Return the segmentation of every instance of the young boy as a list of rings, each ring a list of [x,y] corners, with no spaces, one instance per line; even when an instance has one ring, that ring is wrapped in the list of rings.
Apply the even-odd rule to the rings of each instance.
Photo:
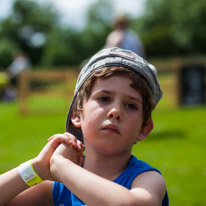
[[[162,93],[157,78],[156,69],[144,60],[132,52],[116,48],[109,48],[101,51],[94,55],[88,63],[82,70],[78,78],[73,100],[68,114],[66,126],[67,132],[63,134],[57,134],[51,137],[48,143],[43,149],[37,157],[0,176],[0,205],[31,205],[92,205],[96,206],[117,205],[142,205],[168,205],[168,199],[165,182],[159,171],[142,161],[131,155],[131,152],[133,144],[144,139],[150,132],[153,128],[153,124],[151,116],[152,111],[160,100]]]

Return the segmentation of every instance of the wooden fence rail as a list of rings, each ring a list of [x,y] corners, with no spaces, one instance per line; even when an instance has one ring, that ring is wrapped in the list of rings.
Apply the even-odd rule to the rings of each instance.
[[[70,83],[77,79],[78,71],[77,69],[73,70],[69,69],[67,70],[52,70],[44,71],[46,70],[30,71],[23,72],[20,74],[19,81],[19,103],[20,113],[23,115],[31,113],[37,113],[40,111],[48,111],[48,108],[35,109],[31,109],[29,106],[29,100],[32,96],[33,94],[37,94],[50,95],[54,95],[62,96],[66,100],[68,96],[72,96],[73,94],[73,87],[71,87]],[[45,83],[61,83],[63,87],[63,92],[59,92],[59,91],[56,92],[52,89],[45,89],[44,87]],[[43,86],[32,88],[32,83],[35,84],[39,84]],[[52,111],[55,108],[51,108]]]
[[[44,92],[44,96],[46,94],[61,95],[67,99],[68,95],[72,96],[74,88],[69,85],[70,82],[76,80],[79,72],[79,68],[70,69],[72,68],[68,68],[64,70],[60,69],[50,70],[44,71],[46,70],[33,70],[29,72],[22,72],[19,79],[19,92],[20,114],[27,114],[32,112],[28,102],[28,101],[34,93],[42,93],[42,86],[37,92],[37,89],[33,90],[31,86],[33,81],[33,83],[38,82],[45,84],[46,82],[55,83],[59,82],[65,85],[65,89],[63,93],[51,91],[52,90]],[[180,98],[181,94],[180,89],[181,85],[180,84],[180,71],[183,66],[192,64],[201,65],[206,67],[206,56],[200,56],[196,57],[184,57],[180,58],[160,59],[153,59],[147,60],[157,68],[159,75],[163,72],[171,72],[174,77],[171,85],[166,86],[172,88],[173,95],[176,100],[175,106],[180,105]],[[41,109],[44,111],[44,108]],[[37,112],[39,111],[32,111]]]

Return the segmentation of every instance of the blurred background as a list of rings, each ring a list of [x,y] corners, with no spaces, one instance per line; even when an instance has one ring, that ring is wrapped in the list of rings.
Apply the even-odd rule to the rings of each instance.
[[[130,21],[130,27],[138,34],[144,45],[147,58],[160,56],[165,57],[181,55],[197,55],[204,54],[206,50],[205,23],[205,5],[204,1],[200,0],[193,2],[189,2],[186,0],[175,1],[165,0],[142,0],[122,1],[118,0],[114,1],[104,0],[91,0],[83,1],[79,0],[74,2],[60,1],[55,0],[51,1],[47,0],[0,0],[0,61],[1,67],[8,67],[13,58],[15,51],[19,49],[24,50],[30,56],[32,63],[35,67],[65,66],[72,65],[79,65],[80,62],[94,53],[104,46],[106,37],[113,28],[112,27],[115,16],[122,13],[127,14]]]
[[[158,70],[160,82],[164,93],[163,98],[154,112],[153,117],[155,124],[155,128],[148,138],[134,147],[133,153],[138,157],[159,168],[162,172],[167,182],[171,205],[206,205],[205,191],[206,187],[206,165],[205,161],[206,133],[205,82],[206,52],[206,5],[204,0],[189,1],[185,0],[97,0],[78,0],[74,1],[58,0],[0,0],[0,147],[0,174],[35,156],[46,143],[47,139],[55,133],[61,133],[65,131],[65,119],[79,70],[89,57],[101,49],[107,46],[107,38],[115,29],[115,20],[118,15],[126,16],[130,30],[137,35],[144,51],[144,58],[154,64]],[[16,62],[20,62],[20,66],[16,67]],[[31,74],[22,74],[26,70]]]

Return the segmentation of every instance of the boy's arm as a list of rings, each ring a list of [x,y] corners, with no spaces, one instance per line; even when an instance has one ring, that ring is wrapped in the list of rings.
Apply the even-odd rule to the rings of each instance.
[[[10,205],[30,205],[41,202],[46,200],[50,201],[46,204],[51,205],[51,195],[48,195],[46,199],[43,194],[47,194],[51,193],[51,189],[52,185],[49,181],[44,182],[30,188],[27,185],[22,179],[19,173],[17,168],[0,175],[0,206],[4,206],[9,204]],[[44,180],[52,180],[50,172],[50,159],[52,155],[58,146],[63,143],[71,145],[77,152],[75,157],[71,160],[79,163],[82,150],[83,152],[83,146],[67,133],[68,134],[57,135],[53,136],[37,157],[31,160],[34,169],[39,176]],[[44,205],[42,204],[36,204],[39,205]],[[32,204],[31,202],[32,199]]]
[[[53,191],[52,190],[52,182],[50,181],[45,181],[35,186],[29,188],[25,182],[24,182],[20,176],[17,168],[14,169],[1,175],[0,178],[0,206],[10,205],[10,206],[14,205],[15,206],[31,205],[29,206],[36,205],[51,205],[51,195],[48,194]]]
[[[53,182],[51,181],[44,181],[44,182],[28,189],[21,193],[17,196],[10,202],[9,202],[7,206],[41,206],[49,206],[53,205],[52,190],[53,186]]]
[[[18,172],[17,168],[14,169],[8,172],[1,175],[0,178],[0,183],[1,181],[0,188],[0,204],[1,206],[5,205],[11,200],[18,194],[27,189],[28,187],[23,181],[20,176]]]
[[[92,206],[92,205],[96,206],[119,205],[117,206],[126,205],[138,205],[142,206],[153,205],[157,206],[161,205],[162,200],[166,191],[165,182],[161,175],[156,172],[147,172],[143,175],[138,176],[133,183],[131,191],[128,189],[111,181],[105,179],[88,171],[81,167],[75,164],[66,157],[69,153],[69,149],[72,150],[72,148],[65,145],[60,145],[58,149],[55,152],[51,159],[51,172],[54,178],[63,183],[76,195],[86,204]],[[64,170],[60,170],[59,168],[64,168]]]
[[[155,171],[149,171],[141,174],[137,177],[135,179],[132,184],[132,187],[130,191],[138,198],[142,198],[143,200],[144,201],[149,203],[149,205],[162,205],[162,201],[165,195],[166,191],[166,184],[164,179],[162,176],[162,175]]]

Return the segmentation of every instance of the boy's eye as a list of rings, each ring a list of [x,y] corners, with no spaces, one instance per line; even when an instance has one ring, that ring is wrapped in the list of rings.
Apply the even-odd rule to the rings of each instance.
[[[129,103],[124,106],[127,108],[133,110],[137,110],[138,109],[136,105],[132,103]]]
[[[98,100],[104,102],[110,102],[111,100],[109,97],[105,96],[103,97],[99,97]]]

